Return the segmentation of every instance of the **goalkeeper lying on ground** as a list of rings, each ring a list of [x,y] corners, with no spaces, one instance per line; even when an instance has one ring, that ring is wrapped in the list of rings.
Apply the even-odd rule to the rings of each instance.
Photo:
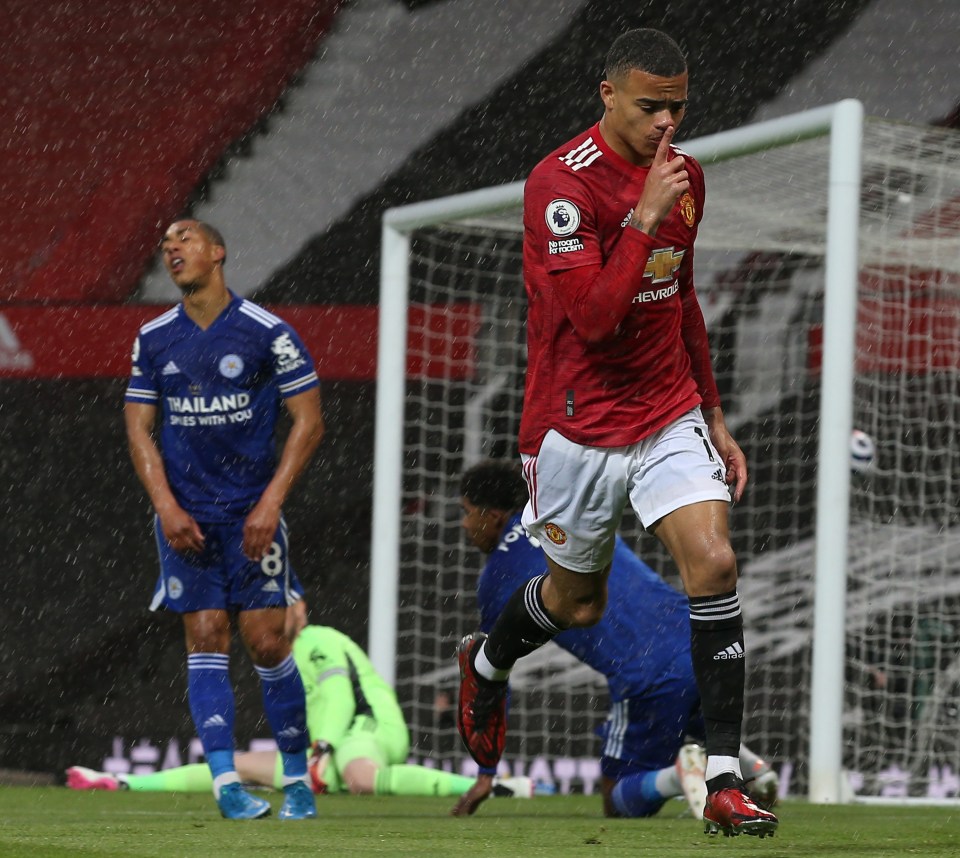
[[[288,630],[294,637],[293,654],[305,686],[308,727],[313,748],[309,766],[314,792],[418,796],[462,796],[474,783],[474,778],[405,763],[409,752],[409,732],[394,692],[375,671],[364,651],[347,636],[333,628],[306,624],[306,608],[302,599],[288,609]],[[77,766],[67,769],[67,786],[73,789],[196,792],[212,790],[212,779],[207,764],[193,764],[142,775],[127,774],[113,775]],[[282,770],[278,752],[244,752],[236,755],[237,772],[245,783],[281,788]],[[530,798],[534,787],[529,777],[497,778],[494,795]]]

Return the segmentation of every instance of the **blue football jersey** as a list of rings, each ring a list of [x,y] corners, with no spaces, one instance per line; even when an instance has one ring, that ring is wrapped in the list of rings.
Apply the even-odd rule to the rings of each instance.
[[[608,586],[608,604],[602,620],[592,627],[564,631],[554,639],[557,644],[606,677],[613,702],[640,696],[671,678],[694,683],[690,649],[689,610],[686,596],[667,584],[617,537]],[[497,548],[490,554],[478,582],[477,593],[482,629],[488,633],[507,601],[522,583],[546,571],[546,561],[538,542],[523,529],[519,512],[508,522]]]
[[[261,496],[276,468],[275,430],[282,400],[319,385],[313,361],[295,331],[284,321],[255,304],[232,294],[232,301],[208,329],[203,330],[189,318],[180,304],[141,327],[133,348],[131,377],[125,396],[126,401],[158,406],[161,416],[160,445],[168,480],[178,502],[199,522],[225,522],[246,514]]]

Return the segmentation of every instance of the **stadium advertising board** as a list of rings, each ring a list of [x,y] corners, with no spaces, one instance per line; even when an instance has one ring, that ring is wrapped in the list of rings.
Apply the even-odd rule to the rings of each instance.
[[[120,379],[129,375],[131,342],[140,326],[169,308],[155,305],[10,305],[0,308],[0,378],[35,378],[58,379],[110,377]],[[286,305],[267,308],[296,327],[315,360],[320,378],[350,381],[372,381],[376,374],[378,307],[346,305]],[[439,306],[415,305],[410,308],[411,335],[407,370],[410,377],[432,377],[438,373],[459,378],[468,378],[474,369],[473,349],[479,314],[476,306],[465,302]]]

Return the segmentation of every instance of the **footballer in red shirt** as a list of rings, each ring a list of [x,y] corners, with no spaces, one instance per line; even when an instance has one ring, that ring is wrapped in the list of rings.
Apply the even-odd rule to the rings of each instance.
[[[706,829],[765,836],[776,831],[778,819],[746,796],[738,756],[742,733],[745,653],[735,557],[728,533],[729,503],[740,498],[747,480],[746,458],[727,430],[712,370],[704,322],[694,288],[694,244],[706,197],[701,167],[671,143],[688,105],[688,71],[685,55],[670,37],[655,29],[626,32],[611,45],[600,90],[604,113],[597,124],[552,152],[533,169],[524,191],[524,276],[528,298],[528,368],[519,443],[530,498],[521,521],[546,554],[547,573],[524,584],[508,601],[488,635],[467,635],[457,652],[461,673],[458,728],[482,772],[496,766],[505,743],[507,683],[513,664],[565,629],[595,625],[603,615],[617,528],[628,503],[644,527],[659,537],[677,564],[689,602],[692,659],[706,724]],[[614,780],[623,773],[603,771]]]
[[[693,248],[704,200],[703,172],[697,163],[674,147],[658,142],[666,161],[683,161],[688,185],[652,236],[630,224],[651,168],[626,161],[604,138],[600,122],[541,160],[526,182],[524,208],[524,274],[529,302],[528,329],[528,372],[520,438],[520,452],[536,455],[547,429],[555,429],[571,441],[590,446],[612,447],[635,443],[698,405],[718,406],[719,399],[711,368],[705,327],[693,286]]]

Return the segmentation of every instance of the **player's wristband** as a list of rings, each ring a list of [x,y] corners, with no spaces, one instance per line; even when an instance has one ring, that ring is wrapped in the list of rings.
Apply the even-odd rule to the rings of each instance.
[[[497,768],[483,767],[478,767],[478,775],[492,776],[496,776],[497,772]]]

